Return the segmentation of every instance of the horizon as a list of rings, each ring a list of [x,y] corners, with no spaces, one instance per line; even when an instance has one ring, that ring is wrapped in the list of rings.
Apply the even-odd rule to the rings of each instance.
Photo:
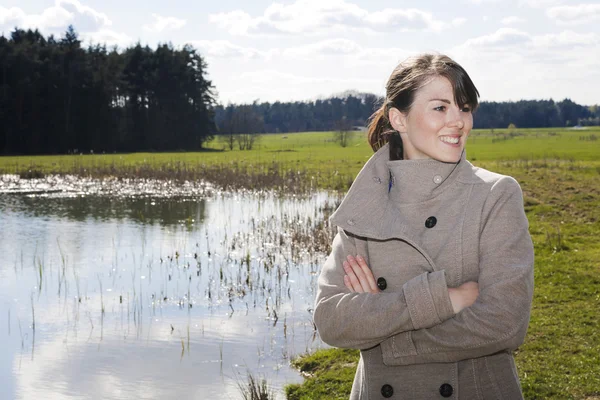
[[[416,9],[406,2],[326,0],[256,1],[251,3],[227,0],[215,4],[144,2],[57,0],[5,0],[0,3],[0,30],[6,37],[15,29],[38,29],[46,37],[52,34],[61,38],[69,25],[73,25],[84,45],[101,43],[123,49],[139,43],[155,48],[159,43],[171,43],[177,49],[188,43],[196,48],[208,64],[206,76],[214,84],[218,104],[246,104],[254,102],[307,102],[333,97],[337,94],[354,91],[382,96],[387,79],[398,62],[410,55],[426,52],[446,53],[466,69],[480,91],[482,102],[516,102],[522,100],[570,100],[581,105],[590,106],[600,104],[600,78],[600,4],[563,0],[463,0],[451,5],[425,0]]]
[[[312,102],[319,100],[323,101],[334,98],[342,98],[350,96],[359,97],[366,94],[380,96],[378,94],[366,92],[360,92],[351,89],[343,92],[335,93],[328,96],[320,96],[315,98],[302,100],[294,99],[285,102],[279,101],[283,103],[288,102],[301,102],[305,103]],[[590,104],[582,104],[578,103],[571,98],[567,97],[561,99],[553,98],[539,98],[523,99],[499,101],[482,99],[479,99],[479,104],[484,103],[515,103],[523,101],[554,101],[556,104],[565,100],[570,100],[581,106],[588,107],[600,106],[600,103]],[[218,103],[219,106],[227,107],[230,104],[235,106],[242,105],[251,105],[252,102],[248,103],[227,103],[229,104]],[[274,101],[269,102],[260,100],[257,103],[274,103]]]

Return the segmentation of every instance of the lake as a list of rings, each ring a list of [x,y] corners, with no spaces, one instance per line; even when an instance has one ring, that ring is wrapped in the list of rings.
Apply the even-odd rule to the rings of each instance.
[[[312,312],[317,277],[331,237],[325,219],[339,198],[324,192],[301,196],[282,196],[269,192],[223,192],[206,185],[179,185],[157,181],[104,183],[73,178],[50,178],[25,182],[5,175],[0,186],[0,355],[0,398],[5,399],[85,399],[118,398],[239,399],[249,371],[257,378],[264,378],[283,399],[282,386],[304,379],[289,364],[291,357],[325,346],[313,329]]]

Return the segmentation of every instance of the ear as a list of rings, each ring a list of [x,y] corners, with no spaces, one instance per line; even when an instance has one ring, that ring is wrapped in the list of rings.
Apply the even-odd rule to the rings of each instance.
[[[391,125],[394,129],[400,133],[407,133],[407,116],[394,107],[390,108],[388,117]]]

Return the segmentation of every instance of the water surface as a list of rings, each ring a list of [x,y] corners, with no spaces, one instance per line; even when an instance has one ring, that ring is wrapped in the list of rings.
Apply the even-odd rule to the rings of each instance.
[[[157,192],[120,196],[74,191],[17,191],[0,194],[0,395],[1,399],[86,399],[117,398],[240,399],[239,383],[245,384],[247,372],[266,379],[281,395],[283,384],[302,381],[300,374],[288,365],[291,357],[323,346],[312,325],[312,310],[317,274],[326,254],[316,250],[314,231],[323,218],[323,209],[331,206],[332,198],[323,192],[303,197],[281,197],[268,193],[184,192],[165,197],[157,197]]]

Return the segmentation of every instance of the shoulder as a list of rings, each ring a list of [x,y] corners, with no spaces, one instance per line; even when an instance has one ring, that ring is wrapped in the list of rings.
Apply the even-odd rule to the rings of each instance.
[[[469,168],[466,168],[466,172],[461,178],[462,183],[470,183],[478,186],[477,190],[495,194],[503,193],[510,194],[521,193],[521,187],[517,180],[511,176],[505,175],[482,168],[474,166],[469,163]]]

